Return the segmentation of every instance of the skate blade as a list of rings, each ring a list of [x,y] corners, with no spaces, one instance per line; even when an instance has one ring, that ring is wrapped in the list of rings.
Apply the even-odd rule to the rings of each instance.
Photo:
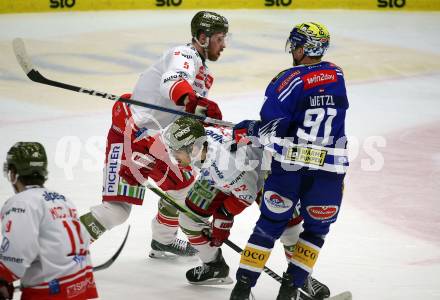
[[[170,253],[164,252],[166,251],[155,250],[151,250],[149,254],[149,257],[152,258],[168,258],[166,259],[172,258],[176,258],[176,255]]]
[[[151,258],[155,259],[174,260],[191,261],[198,261],[199,259],[197,255],[191,256],[179,256],[173,253],[168,252],[164,251],[156,250],[150,250],[149,254],[147,255]]]
[[[352,295],[350,291],[346,291],[339,294],[332,296],[328,298],[325,298],[325,300],[352,300]]]
[[[214,278],[203,281],[197,282],[189,282],[190,284],[197,285],[226,285],[231,284],[234,282],[231,277],[227,276],[228,277],[220,278]]]

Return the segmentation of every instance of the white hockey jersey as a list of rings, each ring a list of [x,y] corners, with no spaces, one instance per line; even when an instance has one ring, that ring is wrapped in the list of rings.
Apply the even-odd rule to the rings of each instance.
[[[37,300],[50,299],[71,299],[80,300],[97,298],[89,251],[89,239],[85,228],[81,225],[76,208],[65,196],[41,187],[32,187],[9,198],[1,210],[2,234],[2,241],[0,249],[0,276],[10,282],[21,278],[22,292],[22,299],[33,299]]]
[[[142,102],[153,104],[179,110],[184,112],[184,106],[177,106],[176,102],[191,89],[200,96],[207,97],[210,88],[213,82],[213,78],[198,52],[191,43],[183,46],[174,47],[170,49],[163,54],[161,58],[141,74],[132,93],[132,98]],[[133,105],[128,105],[132,116],[138,128],[142,128],[159,130],[157,122],[163,128],[176,120],[179,116],[172,114]]]
[[[262,189],[265,176],[264,165],[266,161],[270,163],[270,159],[264,158],[264,152],[262,148],[252,147],[253,146],[244,147],[235,152],[230,152],[230,144],[232,141],[232,131],[230,128],[216,127],[208,127],[205,129],[208,141],[208,147],[207,158],[202,167],[200,173],[198,180],[204,180],[208,181],[210,185],[217,188],[226,194],[232,195],[244,202],[247,206],[251,204],[256,200],[258,192]]]

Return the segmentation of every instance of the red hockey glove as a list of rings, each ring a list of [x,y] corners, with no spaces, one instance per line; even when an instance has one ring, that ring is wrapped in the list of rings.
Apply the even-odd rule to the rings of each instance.
[[[14,288],[12,283],[10,283],[5,280],[1,278],[0,279],[0,300],[13,299]]]
[[[210,240],[211,238],[210,246],[216,247],[220,247],[223,243],[230,235],[230,230],[233,225],[233,215],[226,210],[222,205],[221,207],[214,212],[213,216],[213,220],[211,224],[211,235]]]
[[[195,111],[196,114],[202,114],[207,116],[208,117],[220,120],[222,120],[222,114],[220,109],[218,105],[214,101],[208,100],[210,99],[200,97]]]
[[[206,98],[200,97],[191,93],[187,95],[188,99],[187,103],[185,105],[185,111],[190,113],[194,113],[200,115],[205,115],[205,116],[221,120],[222,118],[222,114],[220,109],[217,104],[213,101]]]
[[[143,184],[148,178],[148,174],[154,164],[155,160],[151,155],[147,154],[142,154],[138,152],[133,152],[133,157],[134,161],[126,161],[125,164],[122,164],[119,171],[119,175],[130,185],[134,185]],[[138,169],[139,173],[134,171]]]

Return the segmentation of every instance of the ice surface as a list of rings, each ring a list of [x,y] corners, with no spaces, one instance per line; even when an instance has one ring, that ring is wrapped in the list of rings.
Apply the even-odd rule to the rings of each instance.
[[[266,85],[277,72],[291,65],[289,55],[283,52],[285,39],[294,23],[312,20],[324,22],[332,33],[332,45],[327,58],[341,66],[345,72],[350,101],[346,127],[352,142],[352,166],[347,177],[345,198],[338,222],[333,226],[316,266],[314,276],[327,284],[334,293],[351,290],[356,300],[440,299],[440,87],[440,13],[392,13],[331,10],[325,11],[221,11],[231,20],[232,41],[218,62],[209,64],[216,77],[210,97],[219,101],[225,120],[237,121],[247,118],[257,118]],[[34,61],[46,76],[66,82],[113,93],[131,91],[139,73],[166,48],[189,40],[189,22],[195,11],[122,11],[118,12],[87,12],[77,13],[0,15],[0,156],[3,160],[7,149],[17,141],[38,140],[46,146],[50,160],[50,179],[46,185],[73,199],[81,212],[86,212],[90,206],[100,203],[103,152],[106,134],[109,126],[111,102],[33,83],[24,76],[12,53],[11,42],[14,37],[23,37]],[[156,212],[157,197],[148,192],[143,206],[134,208],[129,221],[132,231],[126,246],[120,257],[110,269],[96,273],[97,283],[102,299],[228,299],[232,286],[216,287],[190,286],[185,279],[186,270],[198,264],[197,259],[156,260],[148,258],[150,235],[150,221]],[[107,233],[93,245],[93,260],[98,264],[106,260],[115,251],[123,237],[126,226],[122,225]],[[243,247],[258,216],[258,210],[254,205],[237,218],[230,239]],[[256,299],[275,299],[279,284],[263,273],[254,291]],[[281,247],[277,244],[267,265],[281,274],[287,265]],[[233,275],[238,265],[239,255],[225,246],[224,253]],[[5,201],[13,192],[6,180],[0,179],[0,202]],[[376,169],[383,157],[384,166]]]

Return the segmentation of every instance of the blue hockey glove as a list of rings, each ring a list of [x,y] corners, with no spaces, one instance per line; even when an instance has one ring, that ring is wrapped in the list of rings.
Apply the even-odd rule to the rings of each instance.
[[[234,142],[231,146],[230,152],[231,151],[232,152],[236,151],[238,147],[242,145],[246,145],[251,143],[251,141],[249,137],[257,137],[259,136],[259,132],[260,126],[261,121],[253,120],[245,120],[240,122],[233,127],[233,134],[232,132]]]

